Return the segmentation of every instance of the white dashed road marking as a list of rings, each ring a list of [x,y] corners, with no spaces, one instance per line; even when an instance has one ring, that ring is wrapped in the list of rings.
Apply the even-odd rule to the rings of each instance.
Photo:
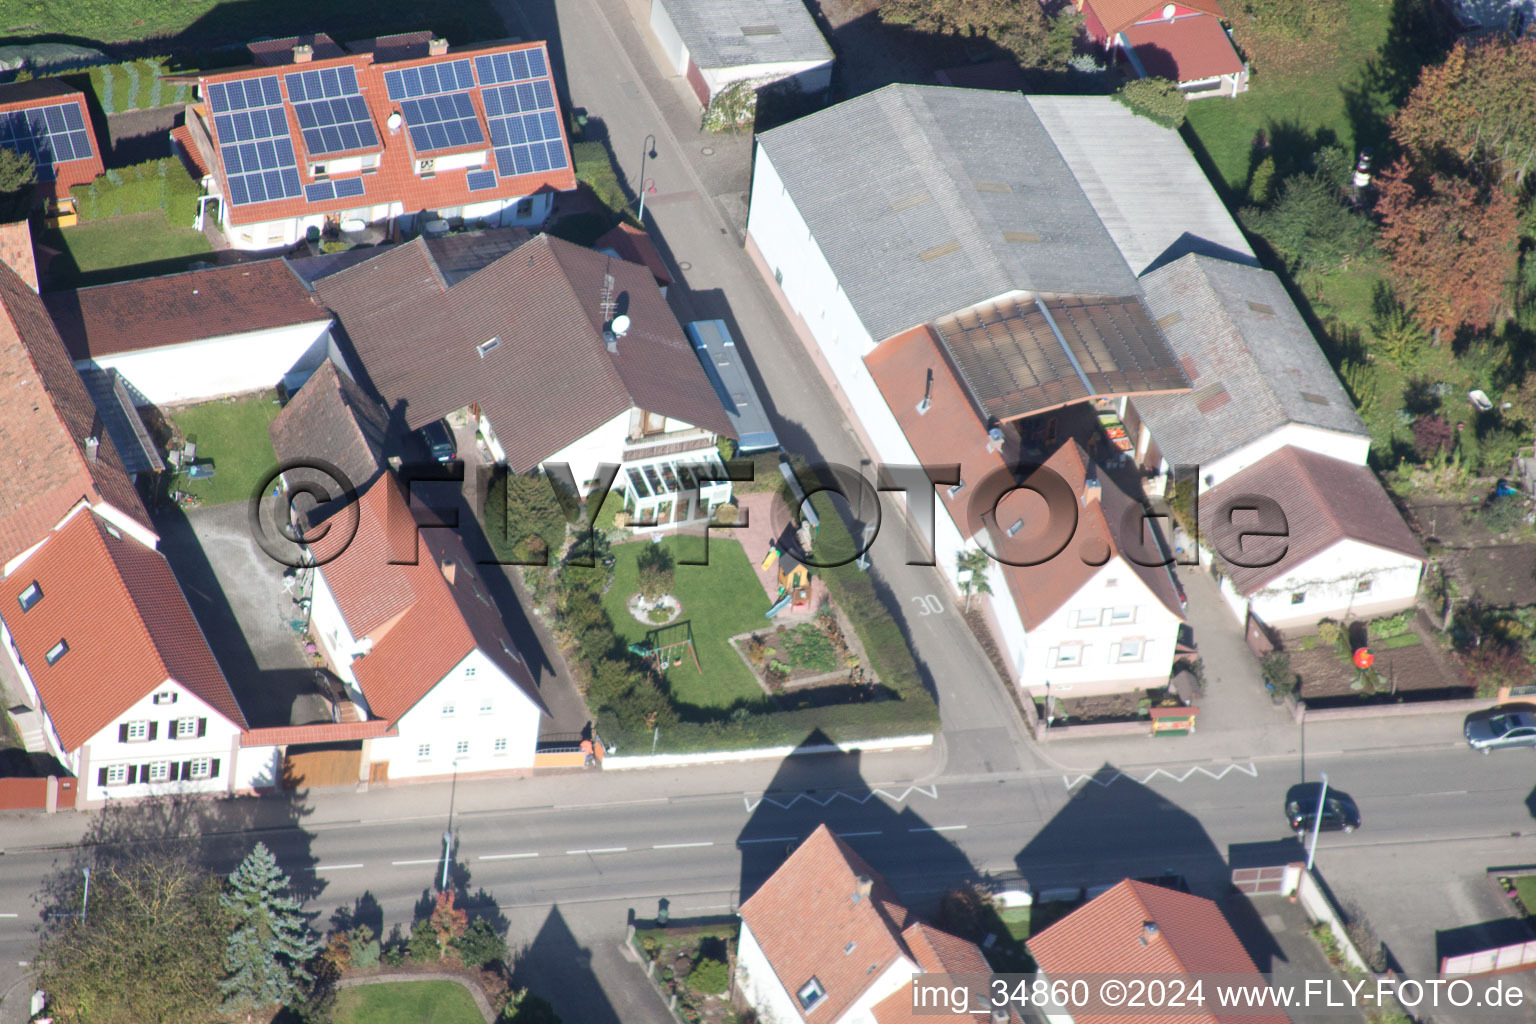
[[[662,844],[656,844],[651,848],[655,850],[711,847],[714,845],[712,841],[702,841],[700,842],[693,842]]]
[[[1085,782],[1090,782],[1105,788],[1122,778],[1145,785],[1159,776],[1177,782],[1184,782],[1198,772],[1218,781],[1233,771],[1257,778],[1257,768],[1251,761],[1247,765],[1232,763],[1214,771],[1203,766],[1192,766],[1177,774],[1161,768],[1155,768],[1141,777],[1128,772],[1115,771],[1101,775],[1092,775],[1062,776],[1065,788],[1069,790]]]
[[[627,852],[628,847],[617,847],[615,848],[604,848],[582,849],[567,850],[565,854],[572,855],[606,854]]]
[[[477,859],[481,861],[492,861],[514,859],[536,858],[540,855],[536,852],[525,852],[523,853],[515,853],[479,856]]]
[[[319,865],[313,869],[318,872],[323,871],[345,870],[354,869],[360,869],[365,866],[360,863],[355,863],[351,864]]]

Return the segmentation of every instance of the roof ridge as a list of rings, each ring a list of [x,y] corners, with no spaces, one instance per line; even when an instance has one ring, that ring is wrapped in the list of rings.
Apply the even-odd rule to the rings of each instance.
[[[569,295],[574,307],[586,320],[591,321],[587,310],[571,279],[571,267],[561,258],[560,249],[555,243],[559,242],[560,247],[567,247],[567,254],[590,253],[605,260],[604,274],[609,275],[612,263],[616,258],[554,237],[544,231],[528,241],[536,242],[542,239],[546,250],[555,261],[560,270],[559,277],[565,292]],[[618,367],[605,345],[602,350],[600,362],[605,372],[628,398],[633,406],[639,405],[628,382],[619,371]],[[593,333],[598,334],[602,329],[600,325]]]
[[[1144,922],[1150,922],[1156,925],[1155,917],[1142,892],[1143,887],[1150,889],[1159,887],[1133,879],[1126,879],[1123,884],[1127,885],[1137,906],[1140,908]],[[1169,956],[1173,960],[1181,974],[1190,974],[1184,960],[1164,931],[1158,926],[1160,935]],[[1173,890],[1163,890],[1169,892]]]

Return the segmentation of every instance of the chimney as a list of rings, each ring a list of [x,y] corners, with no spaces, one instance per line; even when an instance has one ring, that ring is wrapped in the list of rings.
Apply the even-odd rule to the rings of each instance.
[[[450,586],[454,585],[456,576],[456,563],[451,559],[444,559],[441,563],[440,568],[445,579]]]
[[[432,38],[428,44],[428,55],[434,57],[447,55],[449,46],[447,38]]]
[[[931,408],[931,392],[934,374],[931,368],[926,373],[925,391],[923,397],[916,407],[916,409],[920,415],[925,415],[927,411]]]
[[[1004,444],[1004,434],[1000,427],[994,426],[988,430],[988,438],[986,449],[989,453],[996,453],[1000,451]]]
[[[856,889],[853,898],[856,903],[869,897],[872,891],[872,879],[868,876],[857,876],[856,883]]]
[[[90,436],[85,439],[85,450],[87,459],[92,462],[96,462],[99,445],[99,438],[95,436]]]
[[[301,64],[313,61],[313,47],[308,44],[298,44],[292,48],[294,64]]]
[[[1091,462],[1087,465],[1083,491],[1080,502],[1086,507],[1090,502],[1098,502],[1101,496],[1101,487],[1097,472],[1097,466]]]

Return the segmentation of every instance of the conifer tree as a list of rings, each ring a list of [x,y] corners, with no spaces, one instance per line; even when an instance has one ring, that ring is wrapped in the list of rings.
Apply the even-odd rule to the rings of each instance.
[[[220,897],[221,906],[236,918],[226,943],[225,965],[228,975],[223,984],[226,1011],[246,1014],[277,1005],[293,1005],[302,999],[312,977],[305,966],[321,947],[301,910],[301,902],[288,894],[290,882],[264,844],[258,843],[229,879],[227,892]]]

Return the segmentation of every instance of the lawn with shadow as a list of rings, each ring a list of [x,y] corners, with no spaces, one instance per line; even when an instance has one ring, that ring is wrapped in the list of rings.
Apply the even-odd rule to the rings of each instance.
[[[434,980],[385,983],[357,986],[342,990],[338,995],[332,1018],[336,1024],[483,1024],[483,1019],[471,996],[462,985],[454,982]]]
[[[162,212],[156,211],[76,224],[68,228],[43,231],[38,238],[39,249],[50,249],[60,253],[46,262],[45,275],[48,290],[83,287],[189,270],[191,263],[207,259],[212,248],[203,233],[192,228],[171,226]]]
[[[196,438],[196,464],[213,464],[214,476],[190,480],[185,474],[177,478],[176,486],[198,496],[207,506],[247,500],[258,483],[269,475],[277,464],[277,457],[267,428],[281,408],[273,391],[264,391],[244,398],[218,400],[164,410],[167,419],[174,423],[184,439]]]

